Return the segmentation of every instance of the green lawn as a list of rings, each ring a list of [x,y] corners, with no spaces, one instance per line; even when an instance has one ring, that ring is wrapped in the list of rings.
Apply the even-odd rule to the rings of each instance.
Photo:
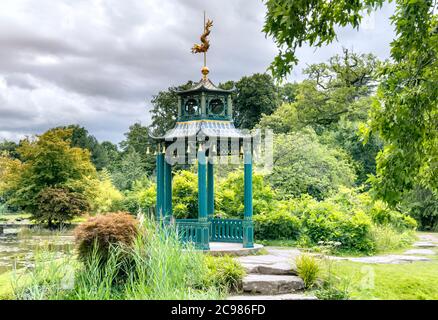
[[[332,265],[333,274],[349,283],[348,288],[350,292],[350,299],[358,299],[407,300],[420,300],[429,299],[434,300],[438,299],[438,258],[428,262],[418,262],[394,265],[388,264],[368,264],[346,261],[334,261]]]

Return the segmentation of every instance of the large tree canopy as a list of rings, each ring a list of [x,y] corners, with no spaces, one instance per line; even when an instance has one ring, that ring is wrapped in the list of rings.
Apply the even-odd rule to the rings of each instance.
[[[291,72],[293,65],[298,62],[296,55],[296,49],[305,44],[319,47],[331,43],[336,37],[336,27],[349,25],[358,28],[362,19],[364,10],[381,7],[384,0],[329,1],[323,0],[265,0],[267,11],[265,23],[263,30],[265,33],[273,38],[280,50],[278,55],[273,62],[270,67],[275,77],[280,78],[284,77]]]
[[[252,129],[260,120],[263,114],[269,115],[273,113],[279,104],[279,89],[275,84],[273,78],[267,74],[255,74],[251,76],[244,77],[235,83],[236,91],[234,101],[234,119],[237,127],[248,129]]]
[[[90,160],[90,155],[88,151],[77,147],[71,147],[71,141],[72,129],[56,129],[50,130],[42,135],[33,140],[29,139],[23,140],[17,150],[23,162],[11,159],[3,156],[0,160],[0,180],[5,179],[6,184],[0,184],[0,193],[11,194],[10,201],[14,204],[18,205],[31,213],[35,213],[38,211],[37,200],[41,192],[47,188],[59,188],[68,189],[74,192],[78,192],[83,193],[86,185],[90,179],[96,178],[96,173],[95,168]]]
[[[431,190],[437,195],[438,191],[438,23],[437,16],[434,12],[433,2],[424,0],[410,1],[403,1],[399,0],[396,12],[392,18],[398,38],[391,43],[391,53],[394,63],[388,64],[382,71],[383,79],[378,91],[376,102],[372,111],[370,126],[371,130],[380,133],[386,144],[384,150],[377,156],[377,175],[373,182],[374,189],[380,197],[393,204],[399,202],[405,192],[412,190],[418,185]]]
[[[374,131],[381,135],[386,146],[377,158],[377,172],[373,184],[376,194],[392,204],[398,203],[404,192],[412,190],[417,184],[430,189],[436,194],[438,190],[438,176],[437,171],[438,155],[438,58],[437,3],[431,0],[396,0],[396,11],[391,20],[395,27],[396,38],[391,44],[391,53],[392,63],[381,69],[381,83],[373,110],[368,132]],[[271,70],[276,78],[281,78],[287,75],[297,61],[295,50],[307,42],[312,46],[321,46],[332,42],[336,36],[336,27],[349,25],[358,28],[366,9],[371,10],[381,7],[383,0],[336,1],[315,0],[265,0],[267,12],[264,30],[266,34],[273,37],[280,50],[279,54],[271,65]]]

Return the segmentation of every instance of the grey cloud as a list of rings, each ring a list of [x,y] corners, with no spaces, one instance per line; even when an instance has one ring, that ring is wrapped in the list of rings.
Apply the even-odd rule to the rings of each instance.
[[[146,124],[150,121],[149,109],[152,96],[160,90],[192,80],[199,80],[203,57],[189,53],[191,46],[198,41],[202,31],[203,9],[216,23],[211,36],[212,44],[208,57],[212,80],[217,83],[232,80],[257,72],[265,72],[277,52],[276,45],[261,32],[266,9],[261,1],[235,0],[206,1],[198,0],[134,0],[127,2],[116,0],[97,1],[81,0],[37,1],[17,0],[0,3],[0,137],[16,139],[24,134],[39,133],[53,126],[75,123],[85,126],[101,140],[120,141],[130,125],[136,121]],[[302,79],[301,71],[307,64],[322,61],[339,52],[342,46],[353,47],[356,51],[375,52],[382,58],[388,57],[390,39],[394,36],[388,18],[394,7],[388,6],[376,16],[376,28],[358,31],[347,29],[341,30],[338,43],[316,50],[306,47],[298,51],[301,61],[291,76],[290,80]]]

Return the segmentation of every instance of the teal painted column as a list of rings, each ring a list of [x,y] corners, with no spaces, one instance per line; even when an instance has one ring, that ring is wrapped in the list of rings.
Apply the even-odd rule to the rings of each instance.
[[[209,161],[207,165],[207,212],[209,220],[213,219],[214,215],[214,169],[213,165],[214,164]]]
[[[163,215],[164,213],[164,155],[161,151],[161,146],[158,146],[158,149],[156,157],[156,168],[157,186],[156,209],[156,220],[159,221]]]
[[[254,248],[254,238],[253,215],[253,196],[252,173],[253,173],[252,166],[252,154],[251,150],[245,150],[244,155],[244,209],[243,232],[243,248]]]
[[[198,225],[196,237],[197,237],[196,245],[197,249],[204,250],[209,250],[209,225],[207,209],[207,175],[206,171],[207,164],[205,150],[202,145],[198,152]]]
[[[172,165],[167,162],[165,157],[163,157],[164,163],[164,211],[165,219],[166,223],[170,223],[172,214]]]

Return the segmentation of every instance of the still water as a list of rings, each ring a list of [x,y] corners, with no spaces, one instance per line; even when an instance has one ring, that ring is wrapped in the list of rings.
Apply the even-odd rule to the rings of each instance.
[[[73,237],[69,231],[58,233],[37,235],[30,232],[13,233],[7,230],[6,231],[5,235],[0,236],[0,274],[15,269],[13,268],[19,269],[25,267],[32,267],[35,255],[40,251],[49,249],[52,252],[59,253],[59,257],[73,250]]]

